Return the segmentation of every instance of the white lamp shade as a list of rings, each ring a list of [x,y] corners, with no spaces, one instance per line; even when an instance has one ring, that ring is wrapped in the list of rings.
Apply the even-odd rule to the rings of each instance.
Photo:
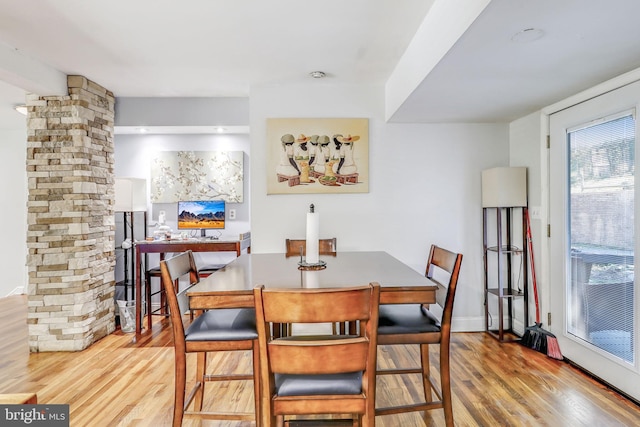
[[[135,178],[115,178],[115,204],[114,209],[116,212],[147,211],[147,185],[145,179]]]
[[[498,167],[482,171],[482,207],[527,207],[527,167]]]

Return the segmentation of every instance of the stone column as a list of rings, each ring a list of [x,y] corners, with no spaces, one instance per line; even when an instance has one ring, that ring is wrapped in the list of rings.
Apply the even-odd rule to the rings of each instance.
[[[28,322],[30,351],[80,351],[115,330],[114,309],[114,274],[115,262],[114,239],[114,170],[113,135],[115,98],[111,92],[81,76],[68,76],[69,95],[51,97],[32,95],[27,96],[28,115],[27,120],[28,230],[27,234],[29,279],[28,288]]]

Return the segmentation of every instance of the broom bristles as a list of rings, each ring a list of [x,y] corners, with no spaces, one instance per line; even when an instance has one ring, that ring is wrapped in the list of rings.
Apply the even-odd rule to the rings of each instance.
[[[559,360],[563,360],[564,358],[560,350],[559,344],[556,337],[552,335],[547,337],[547,355],[552,358]]]
[[[525,332],[521,339],[521,343],[525,346],[555,359],[560,360],[564,359],[560,350],[557,338],[551,333],[541,328],[541,323],[535,323],[533,326],[525,328]]]
[[[539,352],[543,353],[547,353],[546,341],[543,336],[543,332],[538,322],[532,326],[525,329],[525,332],[520,342],[525,346]]]

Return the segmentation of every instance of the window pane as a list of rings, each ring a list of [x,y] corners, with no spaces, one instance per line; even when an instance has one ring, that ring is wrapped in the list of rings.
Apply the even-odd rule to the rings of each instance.
[[[571,277],[567,313],[568,332],[615,356],[632,363],[634,359],[633,343],[634,311],[634,189],[635,121],[633,115],[624,116],[569,132],[570,218]]]

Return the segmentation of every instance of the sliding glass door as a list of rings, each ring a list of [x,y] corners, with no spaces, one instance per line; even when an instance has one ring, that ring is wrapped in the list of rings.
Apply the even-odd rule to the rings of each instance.
[[[635,213],[638,207],[635,184],[636,148],[636,106],[640,99],[640,84],[637,83],[575,106],[551,116],[550,189],[551,251],[551,307],[553,331],[557,336],[564,355],[587,370],[625,392],[640,400],[640,383],[638,349],[638,290],[635,279],[635,254],[637,247]]]

